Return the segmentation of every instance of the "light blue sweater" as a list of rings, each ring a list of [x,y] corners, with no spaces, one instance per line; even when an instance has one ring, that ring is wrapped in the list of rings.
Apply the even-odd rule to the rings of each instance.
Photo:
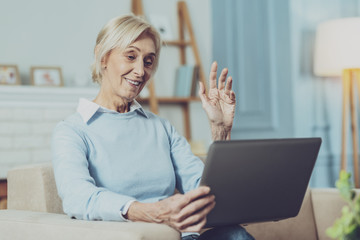
[[[92,102],[82,99],[79,104],[78,111],[57,125],[53,133],[52,146],[52,157],[56,182],[59,194],[62,199],[64,212],[78,219],[125,221],[121,213],[125,211],[131,201],[150,202],[155,202],[168,197],[174,193],[175,187],[183,193],[195,188],[199,185],[203,169],[203,164],[201,160],[192,154],[190,147],[185,138],[179,135],[169,122],[149,112],[144,111],[135,101],[132,111],[125,113],[118,113],[114,111],[104,109]]]

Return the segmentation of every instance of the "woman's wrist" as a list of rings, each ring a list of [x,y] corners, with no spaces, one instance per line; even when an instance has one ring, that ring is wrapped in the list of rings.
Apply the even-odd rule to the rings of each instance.
[[[231,138],[231,127],[225,127],[224,125],[220,124],[211,124],[211,129],[212,137],[213,141],[220,140],[230,140]]]
[[[162,223],[163,221],[157,217],[157,210],[156,203],[144,203],[138,202],[136,201],[131,204],[125,217],[126,218],[131,221],[140,221],[149,222]]]

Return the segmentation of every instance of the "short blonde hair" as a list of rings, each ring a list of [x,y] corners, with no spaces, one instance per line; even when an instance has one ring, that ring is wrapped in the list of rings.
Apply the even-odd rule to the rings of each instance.
[[[126,15],[111,19],[106,25],[102,28],[97,37],[95,49],[95,55],[94,62],[91,67],[92,69],[92,77],[94,82],[101,83],[102,79],[102,71],[101,62],[107,54],[109,54],[113,49],[117,48],[124,49],[134,42],[143,34],[148,34],[154,41],[156,57],[153,64],[154,73],[156,70],[158,65],[161,45],[160,35],[155,28],[142,18],[132,15]]]

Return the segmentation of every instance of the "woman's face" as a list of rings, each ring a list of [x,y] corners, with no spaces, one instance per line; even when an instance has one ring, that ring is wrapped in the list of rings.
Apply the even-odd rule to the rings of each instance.
[[[155,44],[151,37],[147,35],[141,35],[138,39],[123,50],[116,48],[112,50],[102,63],[103,67],[106,67],[103,72],[102,85],[112,96],[120,97],[129,102],[136,98],[152,75],[154,70],[153,69],[156,56],[155,53]]]

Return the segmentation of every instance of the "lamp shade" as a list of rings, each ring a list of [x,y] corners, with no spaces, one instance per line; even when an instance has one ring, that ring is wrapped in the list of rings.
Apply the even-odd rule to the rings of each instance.
[[[316,35],[314,55],[314,74],[318,76],[329,76],[327,77],[341,76],[343,69],[352,68],[360,68],[360,18],[343,18],[341,19],[337,19],[324,22],[318,25]]]

